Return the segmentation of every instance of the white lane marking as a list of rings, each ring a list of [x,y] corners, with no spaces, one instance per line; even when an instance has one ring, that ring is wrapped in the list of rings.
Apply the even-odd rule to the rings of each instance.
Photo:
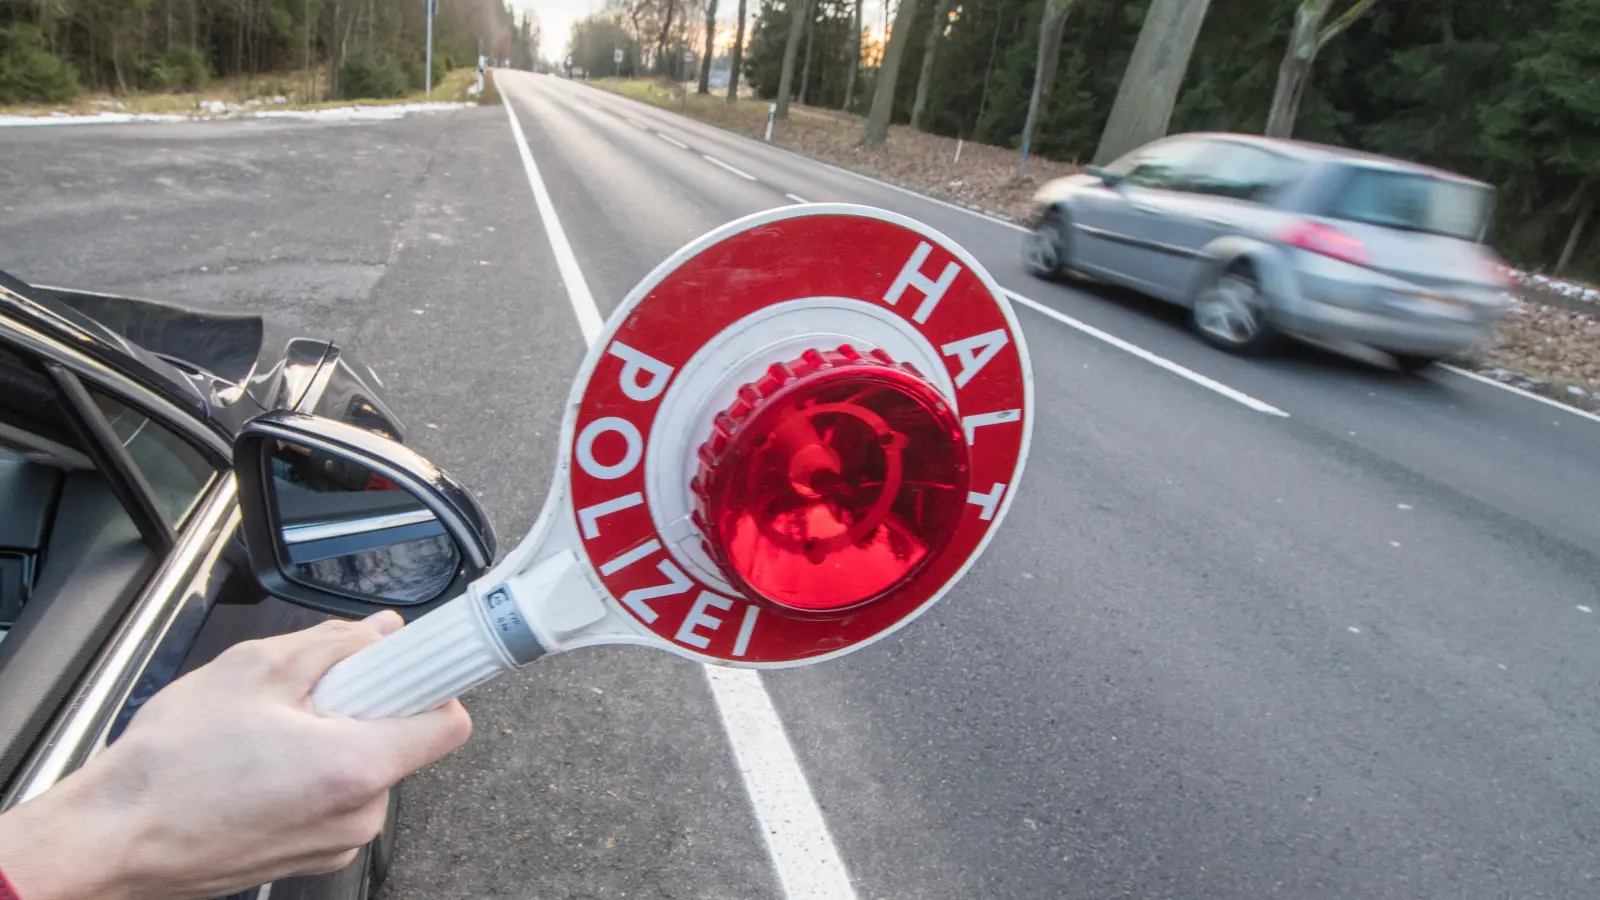
[[[784,196],[788,199],[798,204],[805,204],[810,203],[806,199],[792,193],[785,193]]]
[[[650,126],[647,124],[638,120],[630,118],[626,118],[627,122],[635,127],[646,131],[650,130]]]
[[[1577,609],[1582,612],[1587,613],[1592,613],[1593,611],[1591,607],[1584,605],[1577,605]]]
[[[786,900],[857,900],[849,877],[816,799],[758,672],[702,665]],[[592,345],[603,329],[603,322],[535,166],[522,131],[508,99],[506,105],[514,136],[534,190],[537,207],[560,263],[563,254],[572,259],[571,270],[561,266],[562,279],[583,328],[584,343]]]
[[[557,216],[549,193],[541,177],[511,103],[507,100],[504,104],[519,153],[560,274],[586,344],[592,343],[603,329],[604,323],[568,240]]]
[[[656,132],[656,136],[668,143],[680,149],[685,150],[689,149],[688,145],[664,133]]]
[[[1356,626],[1347,626],[1347,630],[1351,633],[1358,634],[1360,633],[1360,629]]]
[[[1007,295],[1014,301],[1022,304],[1036,311],[1205,388],[1259,412],[1281,417],[1289,417],[1289,413],[1158,355],[1013,291],[1006,290]]]
[[[757,181],[756,177],[714,157],[706,154],[701,154],[704,159],[713,164],[735,175],[750,181]]]
[[[652,112],[668,115],[685,122],[701,125],[716,132],[748,143],[754,148],[783,153],[809,163],[925,201],[976,217],[1021,232],[1028,233],[1032,231],[1027,227],[978,210],[972,209],[861,173],[837,166],[776,145],[768,144],[667,110],[650,107]],[[625,102],[634,103],[641,102],[602,91],[606,96],[615,97]],[[599,88],[589,88],[600,92]]]
[[[1559,409],[1576,416],[1600,423],[1600,415],[1568,405],[1477,373],[1450,365],[1440,365],[1440,369],[1510,392]]]
[[[706,666],[706,674],[734,752],[735,760],[751,801],[785,898],[791,900],[853,900],[856,896],[833,840],[761,678],[755,671]]]

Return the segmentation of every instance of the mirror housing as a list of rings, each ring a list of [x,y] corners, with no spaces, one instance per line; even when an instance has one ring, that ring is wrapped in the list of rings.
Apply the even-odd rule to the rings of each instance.
[[[471,494],[451,477],[402,443],[344,422],[293,412],[273,411],[246,422],[235,442],[235,469],[242,520],[241,529],[255,579],[265,592],[300,606],[343,617],[363,617],[390,608],[410,622],[462,593],[494,560],[497,542],[486,515]],[[378,552],[406,543],[442,537],[454,548],[455,558],[445,560],[454,570],[441,573],[423,594],[407,597],[366,594],[296,574],[296,566],[305,566],[306,548],[318,540],[331,547],[320,558]],[[300,494],[296,499],[345,498],[334,506],[351,507],[334,528],[287,521],[274,468],[275,452],[281,443],[311,451],[335,483],[351,473],[378,476],[387,483],[384,490],[366,496],[358,486],[345,494]],[[303,520],[306,504],[297,501],[286,515]]]
[[[1089,166],[1083,171],[1099,180],[1107,187],[1113,189],[1118,189],[1123,183],[1123,176],[1099,166]]]

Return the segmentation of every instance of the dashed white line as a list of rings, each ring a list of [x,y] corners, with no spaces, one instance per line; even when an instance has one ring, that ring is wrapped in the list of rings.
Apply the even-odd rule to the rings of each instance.
[[[1440,365],[1441,369],[1536,401],[1588,420],[1600,423],[1600,415],[1568,405],[1465,369],[1450,365]]]
[[[806,204],[811,202],[793,193],[785,193],[784,196],[795,203],[800,204]]]
[[[701,154],[702,158],[715,165],[737,176],[749,181],[757,181],[756,177],[714,157],[706,154]]]
[[[688,145],[664,133],[655,132],[656,136],[668,143],[680,149],[685,150],[689,149]]]
[[[1576,608],[1580,611],[1586,613],[1592,613],[1593,611],[1591,607],[1584,605],[1577,605]]]
[[[1007,294],[1012,300],[1077,330],[1225,397],[1259,412],[1281,417],[1289,417],[1289,413],[1192,370],[1020,294],[1007,290]]]
[[[650,128],[649,124],[630,118],[626,118],[625,121],[637,128],[648,131]]]
[[[837,847],[759,673],[707,665],[702,666],[786,900],[856,900],[856,895]],[[577,315],[586,345],[592,345],[605,326],[533,159],[511,103],[506,102],[507,115],[569,298]]]

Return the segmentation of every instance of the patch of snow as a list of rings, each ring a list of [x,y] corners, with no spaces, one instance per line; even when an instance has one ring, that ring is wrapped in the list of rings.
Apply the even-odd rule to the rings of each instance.
[[[249,104],[232,104],[217,100],[204,100],[197,107],[199,114],[116,113],[109,112],[80,115],[59,111],[46,115],[0,115],[0,127],[150,123],[164,123],[239,118],[275,118],[332,121],[372,121],[397,119],[412,113],[456,110],[473,106],[467,103],[415,103],[378,106],[355,106],[308,110],[264,110],[252,108]],[[284,98],[273,98],[274,103]]]

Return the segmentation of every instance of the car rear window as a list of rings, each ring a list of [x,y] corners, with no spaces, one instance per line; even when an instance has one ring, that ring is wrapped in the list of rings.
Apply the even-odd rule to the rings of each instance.
[[[1476,241],[1482,238],[1492,201],[1492,189],[1482,185],[1418,173],[1352,166],[1324,214],[1342,220]]]

